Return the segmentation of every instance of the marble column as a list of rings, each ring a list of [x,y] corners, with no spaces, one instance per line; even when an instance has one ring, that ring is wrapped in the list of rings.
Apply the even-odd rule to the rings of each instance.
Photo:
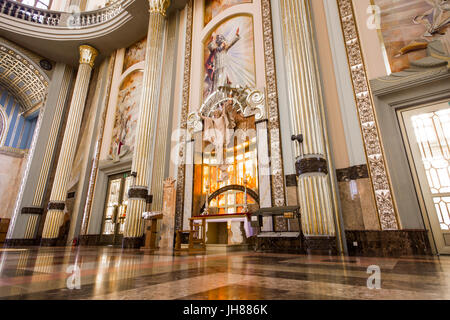
[[[272,207],[272,200],[271,193],[272,195],[271,184],[270,167],[269,148],[267,124],[268,121],[265,119],[256,123],[257,142],[257,146],[258,168],[258,173],[260,189],[260,208],[267,208]],[[261,231],[273,231],[273,218],[270,216],[264,216]]]
[[[159,246],[162,249],[173,249],[174,239],[175,230],[174,229],[175,216],[176,198],[175,179],[169,178],[164,180],[163,187],[163,204],[162,209],[163,217],[161,227],[161,240]]]
[[[55,152],[56,145],[59,129],[60,128],[69,87],[72,74],[72,70],[65,66],[61,85],[56,102],[50,132],[48,138],[36,188],[35,187],[33,200],[31,206],[23,207],[20,213],[29,215],[24,236],[24,239],[34,239],[36,235],[37,227],[39,219],[43,212],[42,204],[44,197],[45,189],[50,171],[53,156]]]
[[[153,145],[155,130],[155,121],[158,114],[158,101],[159,83],[162,53],[163,39],[166,16],[166,10],[170,4],[170,0],[149,0],[149,26],[147,39],[146,56],[144,71],[143,87],[140,104],[139,117],[136,135],[135,149],[133,154],[132,171],[135,175],[135,181],[128,191],[129,201],[129,205],[124,228],[124,235],[122,247],[126,248],[137,248],[142,245],[143,227],[143,223],[142,214],[145,210],[150,181],[149,172],[151,165],[151,149]]]
[[[66,195],[67,197],[67,184],[72,167],[85,104],[89,86],[90,78],[95,59],[98,54],[97,50],[87,45],[79,46],[80,58],[78,71],[71,102],[65,130],[53,184],[46,218],[43,231],[41,245],[44,246],[50,246],[55,245],[59,234],[59,229],[63,223]]]
[[[293,135],[302,135],[302,139],[298,136],[294,146],[296,161],[296,168],[298,179],[298,195],[302,218],[302,226],[305,236],[307,249],[317,249],[323,251],[336,250],[335,221],[336,207],[333,202],[332,188],[330,179],[328,174],[331,168],[328,162],[328,144],[325,125],[321,92],[311,20],[310,0],[280,0],[283,20],[283,32],[286,54],[286,62],[291,120]]]

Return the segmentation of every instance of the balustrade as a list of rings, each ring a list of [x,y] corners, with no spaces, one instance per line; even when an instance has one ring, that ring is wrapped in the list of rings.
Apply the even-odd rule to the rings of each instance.
[[[119,0],[103,8],[94,11],[80,12],[74,12],[70,13],[66,12],[60,12],[41,9],[23,4],[12,0],[0,0],[0,14],[4,14],[15,18],[34,23],[51,26],[62,27],[85,27],[105,22],[119,15],[123,10],[125,2],[129,3],[133,0]]]

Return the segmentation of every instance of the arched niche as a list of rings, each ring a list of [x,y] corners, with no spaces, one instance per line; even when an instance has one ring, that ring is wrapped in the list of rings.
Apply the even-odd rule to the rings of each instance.
[[[210,202],[211,211],[219,214],[242,213],[245,202],[243,196],[245,189],[252,200],[248,201],[249,206],[259,205],[261,199],[266,207],[270,201],[270,175],[267,167],[268,161],[268,152],[265,101],[265,95],[258,90],[246,87],[222,87],[207,98],[198,111],[191,113],[188,117],[188,130],[192,141],[188,146],[192,148],[193,160],[193,176],[186,181],[188,185],[193,185],[193,190],[189,192],[193,194],[192,203],[192,215],[196,216],[203,212],[207,197]],[[227,108],[224,116],[230,117],[234,123],[233,131],[229,141],[222,151],[223,157],[218,160],[216,145],[205,139],[208,117],[212,117],[222,108]],[[267,198],[263,199],[259,196],[260,192]],[[217,202],[213,199],[218,197]]]
[[[126,71],[123,76],[119,86],[117,103],[114,118],[114,123],[112,131],[111,143],[109,147],[108,158],[114,161],[118,161],[122,158],[131,154],[134,148],[136,131],[138,119],[140,99],[143,79],[143,73],[138,65],[134,65],[130,71]]]

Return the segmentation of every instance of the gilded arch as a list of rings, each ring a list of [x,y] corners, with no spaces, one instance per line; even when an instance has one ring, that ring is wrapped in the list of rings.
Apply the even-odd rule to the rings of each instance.
[[[24,112],[31,109],[43,101],[45,97],[49,83],[49,78],[30,58],[12,46],[8,44],[0,38],[0,85],[6,89],[17,98],[22,108],[21,112]]]
[[[226,192],[229,191],[233,190],[238,191],[245,192],[245,187],[241,185],[237,185],[233,184],[234,185],[228,185],[217,190],[211,194],[208,198],[208,203],[210,203],[213,199]],[[246,188],[247,194],[251,196],[256,202],[259,206],[259,195],[253,190],[249,188]],[[205,203],[203,205],[200,212],[203,212],[205,207]]]

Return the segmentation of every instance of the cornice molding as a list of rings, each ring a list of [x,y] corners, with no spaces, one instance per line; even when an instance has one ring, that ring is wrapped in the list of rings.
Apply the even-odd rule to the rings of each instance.
[[[394,73],[384,77],[380,77],[370,81],[373,94],[379,96],[400,91],[409,88],[420,86],[437,80],[444,79],[450,76],[450,71],[449,67],[450,55],[444,51],[443,44],[437,40],[429,43],[427,50],[427,57],[411,62],[410,67],[402,71]]]

